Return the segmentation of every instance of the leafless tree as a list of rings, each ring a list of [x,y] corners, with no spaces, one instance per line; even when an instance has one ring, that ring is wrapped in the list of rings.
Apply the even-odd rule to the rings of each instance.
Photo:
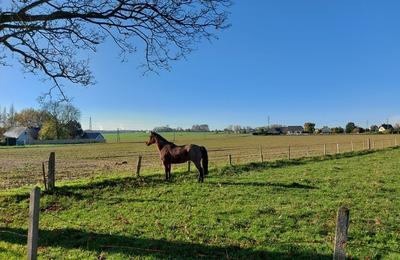
[[[194,49],[196,43],[203,38],[212,39],[217,31],[227,27],[228,8],[232,0],[13,0],[0,2],[0,64],[6,65],[9,58],[18,58],[25,71],[43,76],[44,79],[52,79],[55,88],[59,88],[64,80],[86,86],[94,83],[94,78],[88,66],[88,60],[78,58],[83,51],[96,51],[96,46],[101,43],[107,38],[111,38],[121,51],[121,59],[125,59],[128,54],[138,50],[143,51],[143,65],[146,71],[157,71],[161,69],[169,69],[171,61],[184,57]]]

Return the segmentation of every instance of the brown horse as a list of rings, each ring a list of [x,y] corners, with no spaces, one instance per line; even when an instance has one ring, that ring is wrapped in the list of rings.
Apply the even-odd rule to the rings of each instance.
[[[151,132],[149,141],[145,143],[149,146],[152,144],[156,144],[159,152],[161,161],[162,161],[165,168],[166,180],[171,179],[171,164],[175,164],[184,163],[188,161],[192,161],[198,170],[199,174],[198,181],[203,183],[204,179],[204,176],[208,174],[208,155],[207,151],[205,147],[192,144],[186,145],[178,146],[173,143],[168,141],[160,135],[154,132]]]

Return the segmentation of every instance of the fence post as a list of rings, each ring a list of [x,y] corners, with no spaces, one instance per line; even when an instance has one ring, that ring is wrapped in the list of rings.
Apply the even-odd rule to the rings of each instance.
[[[346,257],[346,251],[345,249],[348,237],[349,217],[349,209],[348,209],[344,207],[340,207],[338,210],[337,217],[337,221],[335,235],[335,241],[333,259],[345,259]]]
[[[47,187],[49,191],[53,191],[55,187],[55,153],[53,152],[51,152],[49,157],[48,166],[48,172],[47,183]]]
[[[188,168],[187,172],[190,172],[191,171],[190,166],[191,168],[191,162],[189,159],[188,164]]]
[[[27,254],[27,256],[28,260],[36,260],[37,258],[38,237],[39,225],[40,198],[40,189],[36,186],[30,193],[29,216],[27,247],[28,256]]]
[[[397,137],[395,137],[394,141],[394,145],[396,148],[397,144]]]
[[[324,146],[323,151],[325,157],[327,153],[327,148],[325,143]]]
[[[351,143],[351,151],[354,152],[354,144],[352,140]]]
[[[136,171],[136,176],[139,177],[140,177],[140,173],[141,165],[142,157],[140,154],[138,157]]]
[[[368,150],[371,150],[371,141],[369,137],[368,140]]]
[[[341,153],[340,152],[339,143],[337,143],[337,154]]]
[[[291,147],[292,146],[288,145],[288,160],[292,159],[291,158]]]
[[[261,162],[263,162],[263,158],[262,145],[259,146],[260,154],[260,158]]]
[[[232,157],[230,153],[228,156],[228,163],[231,167],[232,165]]]
[[[46,191],[47,189],[46,177],[45,168],[45,164],[46,163],[42,162],[42,169],[43,181],[45,189]]]

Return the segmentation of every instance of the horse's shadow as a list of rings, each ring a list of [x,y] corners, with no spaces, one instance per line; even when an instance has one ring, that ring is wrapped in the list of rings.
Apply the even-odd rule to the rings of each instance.
[[[279,251],[270,251],[247,248],[242,248],[238,246],[219,246],[179,241],[171,241],[160,239],[155,239],[115,234],[109,234],[97,233],[68,228],[62,228],[51,230],[40,230],[39,235],[39,245],[41,248],[54,247],[58,247],[66,249],[80,249],[93,252],[98,256],[102,255],[107,257],[107,253],[118,253],[123,255],[128,258],[133,256],[138,257],[146,257],[184,259],[204,258],[211,259],[231,258],[240,259],[248,258],[253,259],[290,259],[294,258],[303,259],[331,259],[331,255],[321,254],[305,249],[298,240],[295,244],[290,244],[284,243],[280,244],[268,243],[270,245],[274,245]],[[21,236],[27,234],[27,230],[19,228],[0,228],[0,240],[8,243],[26,245],[26,238]]]

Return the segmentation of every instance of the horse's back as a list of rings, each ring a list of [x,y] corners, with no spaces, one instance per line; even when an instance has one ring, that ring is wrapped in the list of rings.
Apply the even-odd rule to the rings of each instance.
[[[175,146],[177,145],[166,147],[164,147],[160,154],[162,160],[166,160],[171,162],[172,163],[183,163],[189,161],[197,161],[201,160],[202,148],[203,147],[198,145],[192,144],[186,144],[188,145]]]

